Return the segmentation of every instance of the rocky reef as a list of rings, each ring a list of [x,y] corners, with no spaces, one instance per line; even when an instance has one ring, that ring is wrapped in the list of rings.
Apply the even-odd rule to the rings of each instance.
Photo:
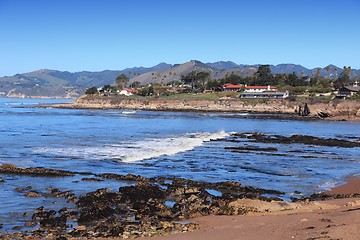
[[[351,141],[339,139],[335,139],[329,138],[330,139],[316,137],[312,136],[302,135],[296,134],[289,137],[285,136],[277,135],[267,135],[262,133],[253,133],[236,133],[232,135],[241,138],[245,138],[251,141],[256,142],[266,143],[285,144],[302,144],[318,146],[341,147],[345,148],[349,148],[360,147],[360,140],[355,141]],[[259,150],[276,151],[276,148],[267,148]],[[250,147],[242,148],[248,150]],[[259,148],[254,148],[257,149]],[[235,150],[237,149],[232,149]]]
[[[94,181],[110,179],[129,182],[130,186],[122,186],[116,192],[105,188],[90,192],[78,197],[71,190],[62,191],[51,187],[46,188],[47,193],[41,193],[27,186],[13,190],[29,198],[61,198],[74,204],[73,208],[64,207],[59,210],[49,209],[43,206],[36,208],[28,221],[22,226],[15,226],[12,233],[0,233],[1,238],[45,238],[62,239],[78,237],[85,238],[108,238],[112,237],[133,238],[147,236],[167,235],[171,233],[192,231],[199,227],[189,219],[200,216],[213,215],[236,215],[259,211],[258,208],[241,203],[240,199],[255,199],[262,202],[283,201],[277,197],[269,198],[261,194],[282,194],[282,192],[244,186],[237,182],[223,182],[213,183],[192,181],[188,179],[159,177],[155,178],[147,178],[130,174],[126,175],[121,175],[110,173],[101,174],[81,173],[42,168],[20,168],[9,164],[0,165],[0,173],[16,175],[30,175],[41,178],[59,176],[64,177],[79,174],[89,174],[83,181]]]

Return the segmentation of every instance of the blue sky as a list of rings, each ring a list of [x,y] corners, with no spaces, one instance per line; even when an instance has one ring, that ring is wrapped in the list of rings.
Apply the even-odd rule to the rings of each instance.
[[[137,66],[149,67],[164,62],[174,64],[196,59],[204,62],[225,61],[232,61],[239,64],[270,64],[291,63],[300,64],[308,68],[323,67],[329,64],[334,64],[340,67],[347,66],[360,69],[360,0],[304,0],[300,1],[270,0],[245,1],[237,0],[178,1],[164,0],[105,0],[101,1],[89,0],[31,0],[0,0],[0,76],[32,71],[43,68],[71,71],[99,71],[107,69],[117,70]]]

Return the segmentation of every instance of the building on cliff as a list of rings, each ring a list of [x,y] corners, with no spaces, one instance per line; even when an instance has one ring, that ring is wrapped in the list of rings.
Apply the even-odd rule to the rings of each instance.
[[[360,91],[360,87],[358,86],[344,86],[340,88],[338,94],[337,93],[336,98],[344,99],[348,97],[350,97],[354,95],[359,93]]]
[[[228,83],[223,85],[223,90],[226,91],[240,91],[243,87],[243,85],[241,84],[233,85],[235,84]]]
[[[241,93],[240,97],[243,98],[268,98],[283,99],[288,97],[289,95],[287,91],[285,92],[280,92],[275,86],[271,86],[270,85],[266,86],[245,86],[245,89],[243,93]]]

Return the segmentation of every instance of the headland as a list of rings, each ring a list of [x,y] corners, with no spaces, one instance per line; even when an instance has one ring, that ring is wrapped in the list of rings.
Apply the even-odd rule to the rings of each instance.
[[[321,102],[312,100],[297,101],[293,101],[286,99],[249,99],[245,100],[237,98],[224,97],[216,99],[204,99],[191,97],[185,98],[144,97],[103,96],[83,95],[73,103],[52,105],[53,107],[62,108],[87,109],[115,109],[138,110],[167,111],[188,111],[211,112],[253,113],[258,114],[268,114],[264,118],[278,117],[282,118],[307,120],[322,119],[337,121],[360,121],[360,101],[343,100],[339,101],[335,100],[326,102]],[[305,116],[298,111],[304,108],[305,104],[309,107],[310,113]]]

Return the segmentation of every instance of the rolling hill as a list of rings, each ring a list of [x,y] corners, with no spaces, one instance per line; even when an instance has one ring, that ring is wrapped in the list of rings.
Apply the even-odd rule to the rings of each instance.
[[[119,74],[124,73],[130,78],[130,82],[139,82],[142,84],[147,84],[155,82],[159,82],[166,83],[172,81],[180,81],[181,75],[185,75],[193,71],[204,71],[209,72],[212,79],[220,79],[231,73],[244,77],[251,76],[256,72],[259,65],[240,65],[230,61],[222,61],[211,63],[203,63],[196,60],[192,60],[181,64],[173,64],[161,63],[155,66],[147,68],[141,67],[128,68],[121,70],[106,70],[98,72],[83,71],[79,72],[57,71],[58,70],[43,69],[27,73],[18,74],[11,76],[0,77],[0,97],[77,97],[83,93],[85,89],[94,86],[102,86],[108,84],[113,84],[115,79]],[[281,64],[277,65],[270,65],[273,74],[280,73],[290,73],[294,72],[298,75],[303,74],[309,76],[316,73],[318,68],[308,69],[300,65],[292,64]],[[330,68],[328,72],[325,67],[321,69],[321,75],[332,78],[337,78],[344,69],[330,64]],[[351,69],[351,77],[355,77],[360,76],[360,70]],[[338,71],[333,71],[336,67]]]

